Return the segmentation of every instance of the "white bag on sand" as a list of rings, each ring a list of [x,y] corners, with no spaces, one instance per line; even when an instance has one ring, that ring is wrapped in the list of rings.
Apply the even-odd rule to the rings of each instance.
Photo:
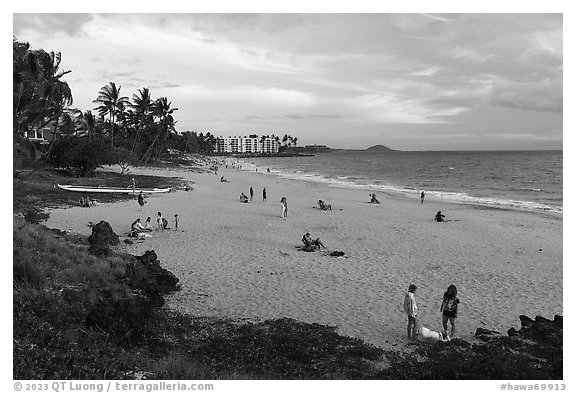
[[[419,330],[418,333],[419,333],[419,337],[421,340],[434,341],[446,341],[441,333],[433,331],[427,328],[422,326]]]

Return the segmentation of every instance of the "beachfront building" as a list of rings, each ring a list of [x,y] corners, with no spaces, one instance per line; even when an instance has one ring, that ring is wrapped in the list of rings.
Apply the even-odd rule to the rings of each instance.
[[[216,138],[215,152],[220,153],[239,153],[270,154],[277,154],[280,146],[279,141],[275,138],[268,136],[260,136],[252,134],[248,136],[230,136],[226,137],[220,136]]]

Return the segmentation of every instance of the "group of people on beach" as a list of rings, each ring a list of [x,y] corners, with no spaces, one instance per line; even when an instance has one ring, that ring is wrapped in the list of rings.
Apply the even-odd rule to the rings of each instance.
[[[443,332],[439,333],[431,330],[421,325],[418,318],[418,308],[416,302],[415,293],[418,287],[414,284],[410,284],[407,292],[404,298],[404,310],[408,318],[407,333],[409,339],[416,339],[418,335],[422,339],[428,339],[440,341],[448,341],[455,337],[456,331],[456,322],[459,300],[457,296],[458,291],[455,285],[450,285],[444,294],[440,309],[442,316],[442,320]],[[448,334],[448,321],[451,326],[450,334]]]
[[[84,196],[82,196],[79,201],[79,205],[82,207],[90,207],[95,205],[96,203],[93,199],[92,201],[88,195]]]
[[[131,230],[130,234],[135,237],[139,237],[135,235],[146,232],[152,232],[153,230],[151,223],[151,217],[147,217],[144,226],[141,222],[140,218],[137,218],[131,225]],[[164,217],[163,217],[161,212],[158,211],[156,221],[156,231],[160,231],[162,230],[169,229],[168,227],[169,221]],[[174,229],[178,230],[179,218],[178,214],[174,214]]]
[[[254,197],[254,192],[253,187],[249,187],[249,193],[250,197],[246,196],[242,191],[240,197],[240,202],[245,203],[252,202]],[[264,187],[262,191],[262,201],[266,203],[267,193],[266,188]]]

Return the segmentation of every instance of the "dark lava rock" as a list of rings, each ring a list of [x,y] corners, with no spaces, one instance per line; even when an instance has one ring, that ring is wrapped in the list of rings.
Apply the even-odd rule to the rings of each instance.
[[[527,338],[556,347],[562,347],[563,343],[563,320],[562,316],[555,315],[554,320],[550,320],[540,316],[536,316],[535,321],[524,315],[520,315],[521,327],[517,334],[522,337]]]
[[[477,328],[476,332],[475,333],[475,337],[479,338],[485,341],[489,340],[493,338],[502,335],[497,331],[481,328]]]
[[[119,244],[119,238],[117,234],[113,231],[109,223],[105,221],[100,221],[99,223],[92,226],[92,234],[87,238],[90,244],[89,251],[93,254],[98,256],[107,255],[110,253],[109,246],[114,246]]]
[[[161,267],[156,254],[152,249],[146,252],[141,256],[133,256],[126,267],[126,272],[124,278],[130,288],[140,291],[149,298],[154,305],[159,306],[164,305],[164,299],[162,295],[175,291],[179,289],[178,283],[179,279],[171,272]]]

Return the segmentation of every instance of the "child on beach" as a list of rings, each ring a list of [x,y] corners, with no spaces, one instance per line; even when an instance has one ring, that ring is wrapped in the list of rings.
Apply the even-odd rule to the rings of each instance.
[[[450,285],[446,291],[443,296],[443,301],[440,310],[442,313],[442,322],[444,330],[444,337],[448,336],[447,335],[447,326],[449,320],[451,324],[451,331],[448,337],[453,338],[456,332],[455,321],[457,316],[458,306],[459,300],[457,296],[457,289],[455,285]]]
[[[178,230],[178,214],[175,214],[174,222],[175,226],[175,229]]]
[[[283,197],[282,197],[280,202],[281,204],[282,210],[281,217],[283,218],[287,218],[287,200],[285,196]]]
[[[415,294],[417,287],[415,284],[410,284],[407,292],[404,299],[404,310],[407,315],[408,319],[408,323],[407,327],[408,339],[416,338],[417,332],[417,316],[418,310],[414,294]]]
[[[163,223],[162,216],[161,212],[158,212],[157,219],[157,230],[163,230],[164,228]]]
[[[151,217],[147,217],[145,224],[145,230],[149,232],[152,231],[151,222]]]

